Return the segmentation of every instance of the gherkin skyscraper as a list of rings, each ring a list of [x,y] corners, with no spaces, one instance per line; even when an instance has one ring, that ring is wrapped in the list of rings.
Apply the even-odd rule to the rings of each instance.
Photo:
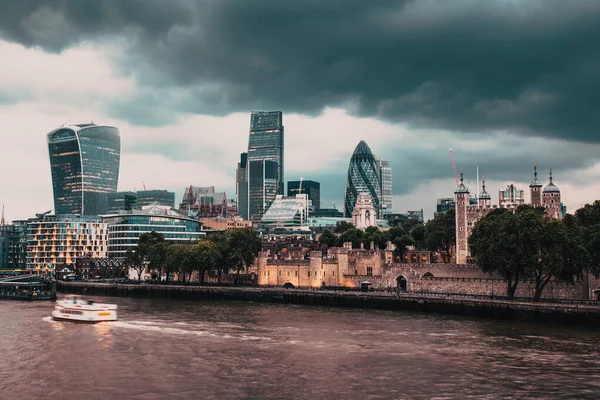
[[[344,207],[345,216],[349,218],[352,216],[358,194],[363,193],[368,193],[371,197],[373,205],[379,218],[381,211],[381,192],[380,177],[375,158],[369,147],[364,140],[359,142],[351,158],[348,170]]]

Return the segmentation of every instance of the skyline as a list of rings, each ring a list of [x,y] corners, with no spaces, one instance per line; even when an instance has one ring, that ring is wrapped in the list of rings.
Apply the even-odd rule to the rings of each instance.
[[[310,2],[294,4],[286,11],[265,0],[251,7],[229,8],[228,2],[194,4],[180,0],[165,7],[159,2],[146,5],[144,14],[131,14],[127,7],[140,7],[134,3],[105,3],[82,9],[72,2],[8,5],[0,20],[0,50],[9,61],[0,66],[0,129],[4,134],[0,166],[5,173],[0,179],[0,201],[6,205],[6,221],[25,218],[53,207],[50,170],[44,135],[67,121],[105,123],[119,128],[123,140],[119,191],[132,190],[145,182],[148,188],[173,190],[179,197],[183,187],[214,185],[235,198],[235,168],[240,153],[246,150],[249,112],[259,109],[284,111],[286,132],[285,157],[286,182],[302,177],[321,182],[323,207],[343,208],[345,177],[351,152],[360,140],[365,140],[377,156],[389,161],[393,170],[393,212],[424,208],[426,218],[432,218],[437,198],[451,197],[456,186],[447,149],[454,149],[457,168],[465,170],[465,184],[474,190],[477,165],[495,202],[499,191],[511,183],[524,190],[530,184],[532,163],[537,160],[540,181],[547,182],[549,167],[553,167],[554,180],[564,194],[569,213],[596,199],[600,189],[600,141],[593,104],[598,92],[598,71],[594,48],[600,4],[584,1],[566,6],[558,2],[511,2],[479,3],[467,0],[456,3],[451,11],[441,2],[380,2],[376,5],[331,2],[327,5]],[[249,28],[276,16],[289,25],[278,30]],[[322,13],[324,19],[309,25],[314,12]],[[363,35],[349,34],[351,26],[360,26]],[[345,38],[328,28],[335,25]],[[219,55],[207,43],[223,49]]]

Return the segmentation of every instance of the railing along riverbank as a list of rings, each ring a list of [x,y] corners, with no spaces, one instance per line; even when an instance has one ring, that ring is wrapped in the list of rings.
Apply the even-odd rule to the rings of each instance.
[[[72,282],[59,282],[58,288],[60,292],[99,296],[154,298],[203,301],[218,300],[250,301],[289,304],[413,311],[493,318],[531,322],[577,325],[600,327],[600,306],[591,302],[586,304],[576,303],[550,303],[488,298],[474,298],[467,295],[398,293],[394,292],[372,292],[325,290],[321,289],[295,289],[248,287],[196,286],[159,284],[131,284]]]

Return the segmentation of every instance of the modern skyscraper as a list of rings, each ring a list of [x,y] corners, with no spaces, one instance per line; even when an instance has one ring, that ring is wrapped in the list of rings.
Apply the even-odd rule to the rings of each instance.
[[[240,161],[238,164],[236,171],[236,201],[239,215],[243,217],[243,219],[248,219],[248,186],[246,169],[247,167],[247,158],[248,154],[244,152],[240,156]]]
[[[248,187],[248,195],[247,216],[242,213],[243,218],[259,220],[274,200],[276,195],[284,193],[284,130],[281,110],[272,112],[255,112],[251,114],[251,122],[250,127],[246,168],[245,174]],[[238,201],[238,209],[242,208]],[[275,191],[271,190],[274,183]]]
[[[360,141],[353,154],[350,161],[347,178],[344,206],[345,217],[350,218],[354,209],[358,195],[362,193],[368,193],[371,197],[372,203],[378,218],[381,214],[381,193],[380,174],[376,164],[375,159],[369,147],[365,141]]]
[[[320,210],[320,183],[315,181],[309,180],[301,180],[299,181],[288,181],[287,186],[287,196],[292,197],[298,194],[307,194],[309,199],[312,204],[312,210]]]
[[[137,193],[129,191],[119,192],[111,193],[107,194],[107,205],[106,214],[113,214],[118,213],[122,210],[125,211],[129,211],[136,208],[137,204]]]
[[[380,177],[380,181],[381,203],[381,209],[383,214],[390,213],[392,210],[392,169],[388,161],[384,160],[380,158],[376,158],[376,162]]]
[[[91,124],[78,124],[74,125],[63,126],[47,134],[47,140],[48,144],[53,185],[55,214],[97,215],[106,212],[106,193],[113,193],[117,191],[120,162],[120,153],[121,143],[118,129],[110,126]]]

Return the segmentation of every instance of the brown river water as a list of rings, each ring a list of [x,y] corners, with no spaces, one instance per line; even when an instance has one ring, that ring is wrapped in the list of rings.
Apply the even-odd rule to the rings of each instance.
[[[79,400],[108,399],[508,399],[600,399],[600,330],[530,324],[429,314],[236,302],[190,302],[106,297],[95,300],[118,304],[120,321],[90,325],[51,321],[49,316],[54,303],[0,301],[0,399],[74,399]]]

